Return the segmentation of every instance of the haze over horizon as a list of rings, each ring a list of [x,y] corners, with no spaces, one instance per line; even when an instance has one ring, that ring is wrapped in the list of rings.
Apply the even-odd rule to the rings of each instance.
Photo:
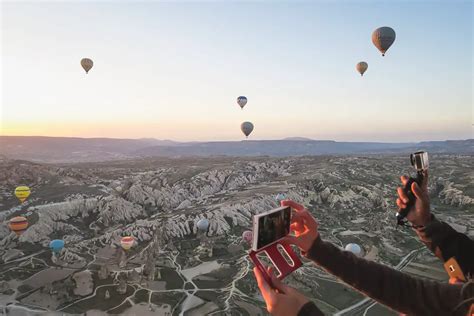
[[[75,2],[53,3],[2,3],[2,98],[0,135],[31,135],[68,137],[149,138],[189,141],[241,140],[240,123],[248,120],[256,125],[248,140],[279,139],[296,136],[319,140],[401,142],[473,138],[472,83],[472,3],[460,1],[414,3],[178,3],[83,3]],[[369,40],[373,29],[385,25],[393,27],[398,37],[384,58]],[[84,56],[94,59],[94,67],[87,76],[78,63]],[[363,60],[370,65],[362,79],[355,70],[355,63]],[[243,111],[236,105],[236,97],[246,95],[249,101]]]
[[[143,137],[132,138],[120,137],[99,137],[63,136],[34,135],[33,135],[0,135],[0,137],[13,137],[36,138],[75,138],[88,140],[91,139],[129,140],[151,140],[165,142],[187,143],[212,142],[228,142],[251,141],[285,141],[289,140],[294,141],[326,141],[345,142],[349,143],[353,142],[355,143],[359,142],[376,143],[410,143],[431,142],[462,141],[470,140],[473,138],[459,139],[427,139],[416,141],[379,141],[361,140],[351,141],[342,139],[338,140],[332,139],[319,139],[297,136],[291,136],[280,138],[251,138],[223,140],[216,139],[212,140],[201,140],[197,141],[193,140],[178,140],[167,138]]]

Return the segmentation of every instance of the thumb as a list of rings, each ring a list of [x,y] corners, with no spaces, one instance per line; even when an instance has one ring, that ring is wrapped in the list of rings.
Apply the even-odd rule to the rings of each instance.
[[[412,191],[417,199],[422,200],[424,199],[423,192],[419,186],[416,182],[414,182],[411,187]]]

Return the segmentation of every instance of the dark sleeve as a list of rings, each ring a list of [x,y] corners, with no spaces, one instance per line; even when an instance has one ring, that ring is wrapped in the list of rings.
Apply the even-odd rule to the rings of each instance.
[[[297,316],[324,316],[324,315],[313,302],[309,302],[304,305],[303,306],[298,313]]]
[[[319,236],[306,256],[327,271],[362,293],[396,311],[401,313],[413,315],[450,315],[458,304],[462,301],[461,292],[462,285],[452,285],[416,278],[387,266],[360,258],[349,252],[341,250],[330,243],[323,241]]]
[[[474,241],[464,234],[458,232],[446,223],[438,220],[433,216],[429,224],[424,227],[415,229],[422,242],[437,256],[445,262],[451,258],[454,257],[460,266],[466,276],[474,276]]]

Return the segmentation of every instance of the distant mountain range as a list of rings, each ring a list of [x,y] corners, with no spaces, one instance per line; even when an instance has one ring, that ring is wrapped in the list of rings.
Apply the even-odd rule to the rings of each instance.
[[[351,142],[338,142],[330,140],[314,140],[298,137],[293,137],[281,140],[259,140],[198,142],[175,142],[170,140],[140,139],[86,138],[23,136],[0,136],[0,154],[8,158],[46,162],[76,162],[101,161],[156,156],[170,157],[183,156],[275,156],[279,157],[288,156],[317,155],[367,154],[402,153],[420,150],[426,150],[432,153],[449,153],[474,154],[474,139],[462,140],[433,141],[414,143]]]

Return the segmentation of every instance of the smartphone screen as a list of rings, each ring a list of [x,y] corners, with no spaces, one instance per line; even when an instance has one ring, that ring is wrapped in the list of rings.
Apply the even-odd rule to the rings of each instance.
[[[276,241],[289,234],[290,230],[291,212],[291,207],[286,207],[284,208],[278,209],[265,215],[258,218],[258,226],[257,245],[256,249],[259,249],[268,245]]]

